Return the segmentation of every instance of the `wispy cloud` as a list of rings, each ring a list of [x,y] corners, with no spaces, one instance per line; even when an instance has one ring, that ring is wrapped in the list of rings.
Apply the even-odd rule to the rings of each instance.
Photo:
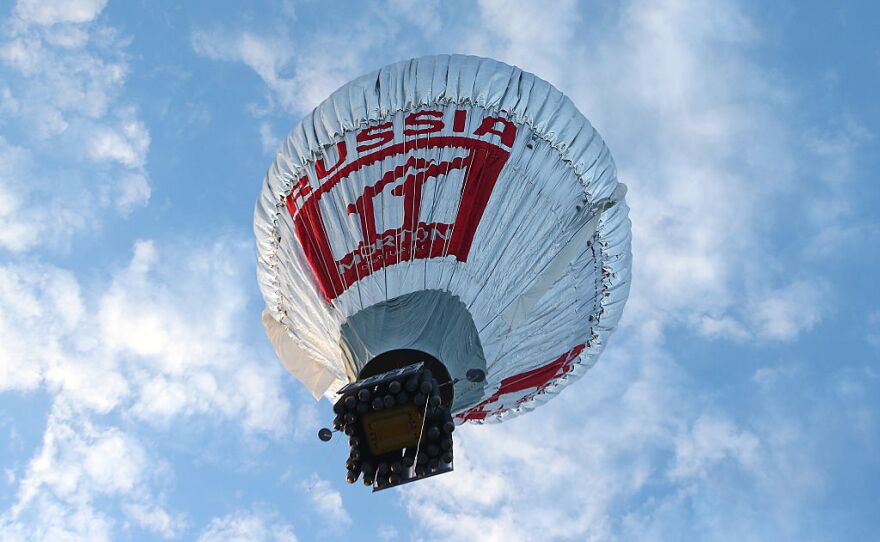
[[[50,25],[58,23],[85,23],[94,20],[107,4],[106,0],[21,0],[16,3],[15,14],[22,20],[42,25]]]
[[[268,371],[243,345],[239,330],[247,302],[243,289],[247,245],[240,241],[220,240],[204,249],[172,248],[162,251],[149,241],[136,243],[131,263],[117,272],[106,289],[87,299],[73,274],[50,266],[15,265],[0,267],[0,304],[4,309],[0,332],[4,345],[0,389],[31,389],[44,385],[80,408],[102,413],[123,407],[135,417],[161,425],[184,416],[212,413],[239,420],[247,430],[285,433],[289,406],[279,388],[280,369],[272,363]]]
[[[288,433],[290,406],[282,391],[279,366],[245,348],[240,331],[245,315],[246,256],[250,253],[246,242],[221,239],[202,248],[187,246],[162,248],[147,240],[135,244],[132,260],[113,275],[107,287],[83,287],[74,274],[49,265],[15,264],[0,267],[0,391],[45,389],[52,396],[52,411],[41,448],[18,481],[18,499],[2,518],[5,526],[25,539],[53,539],[63,534],[94,540],[111,540],[119,526],[107,509],[94,504],[98,496],[113,495],[121,505],[115,510],[143,528],[170,537],[180,532],[185,520],[180,512],[165,509],[153,487],[162,487],[167,478],[151,479],[162,459],[151,457],[136,435],[146,426],[161,428],[201,417],[212,424],[222,420],[239,426],[246,434],[281,435]],[[97,421],[111,414],[126,422]],[[44,517],[55,517],[54,523],[43,523]]]
[[[155,469],[141,443],[135,438],[113,427],[102,427],[79,415],[68,405],[61,402],[55,404],[49,418],[40,451],[31,461],[19,484],[18,495],[11,509],[0,515],[0,528],[10,540],[42,540],[87,539],[97,541],[114,540],[114,528],[118,520],[108,508],[97,504],[100,499],[109,498],[121,503],[116,512],[147,530],[168,538],[176,535],[183,528],[183,520],[179,513],[169,511],[162,505],[162,497],[150,490],[150,479]]]
[[[277,106],[286,112],[303,113],[310,111],[346,81],[382,64],[372,55],[382,46],[394,46],[396,38],[407,25],[413,25],[431,36],[438,29],[439,15],[436,2],[413,2],[394,0],[373,7],[359,6],[369,12],[368,18],[350,17],[345,23],[316,30],[300,24],[289,33],[266,21],[273,28],[272,32],[220,27],[198,29],[191,34],[191,42],[195,52],[210,59],[242,63],[253,71],[266,85],[269,108],[251,107],[263,117]]]
[[[212,519],[208,525],[198,538],[198,542],[296,542],[297,538],[291,525],[281,521],[264,511],[248,511],[240,510],[228,515]]]
[[[758,336],[766,339],[790,341],[798,337],[800,333],[810,330],[821,320],[822,316],[828,309],[829,285],[819,280],[794,282],[783,288],[765,293],[755,300],[749,312],[753,315]]]
[[[14,143],[0,137],[0,164],[9,165],[0,176],[0,249],[19,252],[39,246],[64,247],[78,233],[100,226],[105,208],[114,209],[124,216],[147,203],[152,192],[145,167],[150,144],[149,130],[123,94],[129,67],[125,49],[129,42],[113,28],[97,21],[106,1],[85,1],[67,2],[18,2],[0,34],[0,72],[4,83],[0,84],[0,107],[5,125],[23,135]]]
[[[317,474],[313,474],[301,483],[301,487],[307,493],[312,505],[321,518],[322,524],[326,525],[329,532],[337,532],[340,527],[351,523],[351,519],[343,504],[342,495],[327,481],[321,478]]]
[[[255,72],[270,90],[270,97],[277,99],[281,107],[290,110],[302,107],[301,94],[293,77],[289,73],[294,56],[294,50],[290,40],[278,35],[268,36],[254,32],[237,32],[232,34],[218,30],[211,31],[202,30],[192,33],[192,45],[195,52],[214,60],[234,61],[243,63]]]

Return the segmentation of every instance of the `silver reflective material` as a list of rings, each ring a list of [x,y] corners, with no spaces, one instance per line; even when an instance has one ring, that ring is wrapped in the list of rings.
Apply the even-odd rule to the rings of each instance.
[[[283,364],[317,396],[333,397],[370,358],[392,348],[413,348],[433,354],[446,364],[457,383],[454,410],[458,421],[500,421],[544,402],[594,364],[619,320],[628,294],[631,274],[630,228],[625,186],[617,181],[613,158],[599,135],[566,96],[538,77],[498,61],[466,56],[423,57],[388,66],[345,84],[302,120],[283,143],[267,175],[255,209],[259,283],[268,308],[263,322]],[[485,370],[486,379],[477,386],[466,378],[468,369]]]

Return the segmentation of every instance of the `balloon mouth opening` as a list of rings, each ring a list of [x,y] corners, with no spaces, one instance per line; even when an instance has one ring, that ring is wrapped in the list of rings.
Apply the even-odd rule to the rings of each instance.
[[[452,379],[449,371],[443,363],[435,357],[420,350],[408,349],[395,349],[380,354],[371,359],[358,373],[358,381],[380,374],[419,363],[423,364],[425,368],[429,370],[439,385],[439,394],[443,407],[451,408],[454,397],[454,389]]]

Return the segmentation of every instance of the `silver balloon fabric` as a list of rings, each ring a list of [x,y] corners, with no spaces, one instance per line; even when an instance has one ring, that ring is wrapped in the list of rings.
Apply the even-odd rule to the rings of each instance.
[[[617,324],[628,295],[631,275],[631,229],[623,184],[618,182],[612,156],[600,136],[566,96],[534,75],[491,59],[443,54],[396,63],[347,83],[304,118],[283,143],[266,177],[255,211],[259,283],[267,305],[263,323],[281,361],[317,397],[333,397],[371,358],[388,350],[407,348],[432,354],[447,366],[455,383],[454,412],[458,421],[502,421],[547,400],[593,365]],[[465,377],[469,368],[486,371],[486,381],[472,382]]]

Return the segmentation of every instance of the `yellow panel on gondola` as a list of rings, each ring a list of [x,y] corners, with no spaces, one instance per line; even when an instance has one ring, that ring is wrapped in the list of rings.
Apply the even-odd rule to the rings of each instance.
[[[370,450],[373,454],[378,455],[409,447],[414,447],[418,443],[422,424],[422,415],[412,404],[381,411],[369,413],[363,416],[362,424]]]

